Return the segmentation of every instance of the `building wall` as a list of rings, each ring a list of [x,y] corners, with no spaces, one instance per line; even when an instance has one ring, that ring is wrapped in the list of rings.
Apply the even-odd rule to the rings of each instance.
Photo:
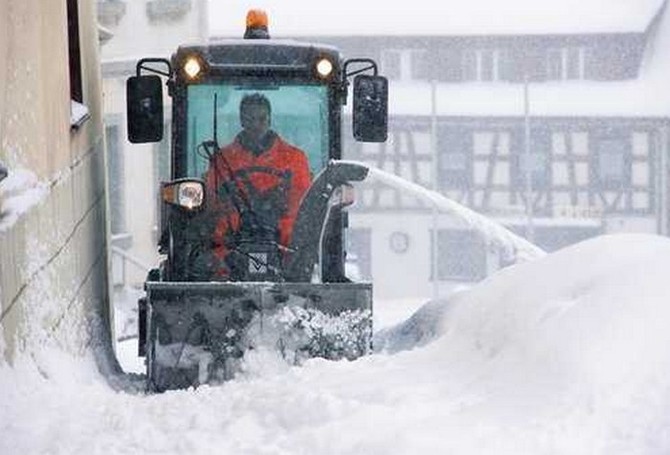
[[[118,2],[125,5],[125,12],[116,24],[111,23],[105,24],[114,35],[104,46],[102,50],[102,60],[106,61],[118,59],[125,60],[129,58],[152,57],[169,57],[179,44],[199,41],[208,35],[207,0],[123,0]],[[178,12],[170,14],[170,4],[177,6]],[[152,15],[149,10],[164,11],[162,15]]]
[[[110,325],[109,296],[107,282],[105,160],[102,121],[97,33],[94,2],[79,1],[79,29],[84,103],[88,108],[91,117],[78,129],[71,129],[67,15],[66,2],[43,2],[39,0],[9,0],[0,3],[0,138],[0,158],[12,172],[23,168],[34,173],[45,189],[45,196],[17,220],[4,226],[0,233],[0,298],[2,308],[0,323],[0,346],[5,358],[11,361],[21,352],[34,353],[42,347],[55,345],[75,354],[83,354],[94,346],[105,346]]]

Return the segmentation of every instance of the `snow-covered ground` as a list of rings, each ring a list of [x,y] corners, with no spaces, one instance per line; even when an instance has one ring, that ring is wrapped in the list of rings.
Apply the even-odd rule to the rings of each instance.
[[[380,352],[353,362],[331,362],[315,359],[303,366],[290,368],[269,354],[259,353],[247,360],[245,375],[220,386],[148,396],[112,390],[93,368],[91,359],[74,359],[51,348],[18,360],[13,368],[0,365],[0,454],[146,453],[223,454],[462,454],[670,454],[670,239],[643,235],[603,236],[501,271],[481,283],[444,300],[428,303],[407,319],[394,304],[377,304],[376,313],[383,321],[404,320],[375,334]]]

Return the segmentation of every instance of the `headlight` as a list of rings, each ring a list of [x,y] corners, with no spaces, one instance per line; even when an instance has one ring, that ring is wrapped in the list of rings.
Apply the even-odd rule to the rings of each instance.
[[[322,58],[317,61],[316,66],[316,70],[318,75],[323,78],[329,78],[332,73],[334,68],[332,62],[326,58]]]
[[[183,69],[188,78],[195,79],[200,74],[202,70],[202,66],[198,58],[194,57],[189,57],[183,65]]]
[[[162,193],[162,197],[164,202],[181,207],[189,211],[198,209],[204,204],[204,184],[201,180],[193,179],[185,179],[163,184]]]

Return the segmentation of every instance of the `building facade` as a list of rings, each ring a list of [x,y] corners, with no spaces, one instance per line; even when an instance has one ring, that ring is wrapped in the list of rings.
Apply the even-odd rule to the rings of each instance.
[[[110,329],[112,321],[107,278],[107,234],[104,138],[98,47],[98,34],[94,3],[73,0],[54,2],[11,0],[0,3],[0,159],[7,169],[7,176],[0,183],[0,276],[0,364],[5,360],[12,362],[23,352],[38,361],[40,348],[55,346],[80,356],[95,347],[111,354]]]

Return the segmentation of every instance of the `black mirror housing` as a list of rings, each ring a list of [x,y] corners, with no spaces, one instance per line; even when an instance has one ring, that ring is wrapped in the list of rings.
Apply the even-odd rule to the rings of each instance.
[[[159,142],[163,136],[163,97],[161,77],[155,75],[132,76],[127,80],[126,87],[127,115],[127,130],[128,138],[131,143],[138,143]]]
[[[354,78],[353,121],[353,133],[354,137],[357,141],[368,142],[383,142],[387,140],[388,132],[388,82],[386,78],[382,76],[364,75],[359,75]]]

